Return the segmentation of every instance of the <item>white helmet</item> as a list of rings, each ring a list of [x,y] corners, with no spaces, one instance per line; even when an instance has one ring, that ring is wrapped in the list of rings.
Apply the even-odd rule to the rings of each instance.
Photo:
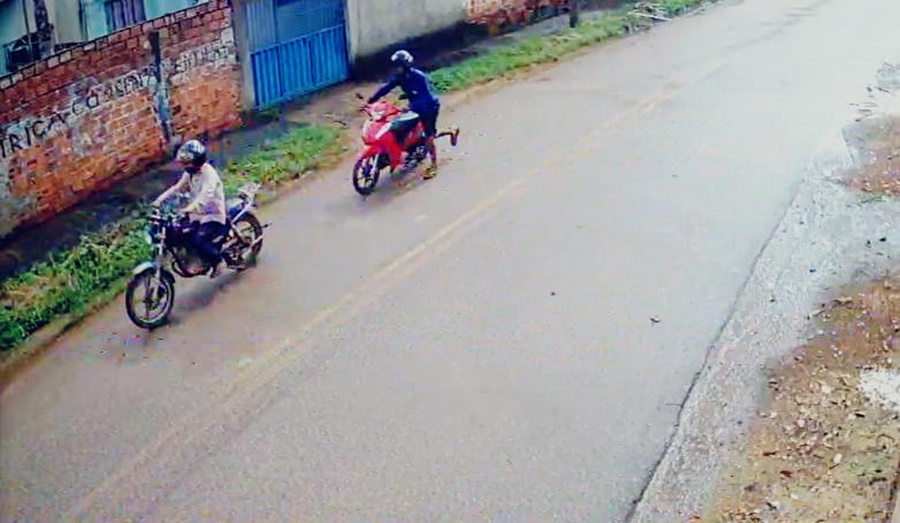
[[[404,50],[397,50],[391,57],[391,61],[394,65],[406,67],[411,67],[414,60],[412,55],[408,51]]]
[[[197,140],[189,140],[180,147],[176,155],[176,159],[185,166],[189,172],[196,172],[207,160],[207,152],[205,146]]]

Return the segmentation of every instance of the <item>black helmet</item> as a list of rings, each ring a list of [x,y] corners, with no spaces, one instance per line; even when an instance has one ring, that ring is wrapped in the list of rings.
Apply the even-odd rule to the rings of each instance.
[[[412,66],[414,60],[412,55],[408,51],[404,50],[397,50],[391,57],[391,61],[393,65],[398,66],[404,68],[408,68]]]
[[[197,172],[207,161],[207,152],[205,147],[199,140],[189,140],[180,147],[176,155],[177,160],[184,165],[187,171],[193,173]]]

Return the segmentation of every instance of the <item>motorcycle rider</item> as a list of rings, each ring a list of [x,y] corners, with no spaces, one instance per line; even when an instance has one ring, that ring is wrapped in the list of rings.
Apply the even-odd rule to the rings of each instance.
[[[440,110],[440,100],[432,90],[429,77],[419,69],[412,67],[413,57],[407,50],[398,50],[391,57],[391,63],[395,68],[394,75],[366,102],[370,104],[374,103],[398,86],[402,89],[409,102],[409,109],[418,114],[424,127],[426,143],[431,159],[431,165],[426,168],[422,178],[431,180],[437,173],[437,154],[434,141],[437,131],[437,121]]]
[[[217,170],[209,163],[205,146],[199,140],[189,140],[180,147],[176,155],[177,162],[185,169],[179,181],[154,200],[153,205],[158,207],[174,194],[189,190],[191,202],[180,210],[194,225],[192,241],[210,269],[209,274],[211,278],[217,277],[222,261],[222,255],[214,240],[226,233],[226,205],[223,185]]]

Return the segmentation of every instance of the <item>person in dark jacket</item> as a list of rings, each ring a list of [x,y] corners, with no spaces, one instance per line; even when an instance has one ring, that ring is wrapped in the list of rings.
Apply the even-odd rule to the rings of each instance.
[[[367,101],[370,105],[386,95],[399,86],[409,101],[409,109],[419,115],[425,131],[426,145],[429,151],[431,159],[431,165],[427,167],[423,177],[427,179],[433,178],[437,173],[437,155],[434,141],[437,131],[437,121],[440,110],[440,100],[433,91],[429,78],[425,73],[418,69],[413,67],[413,57],[407,50],[399,50],[392,55],[391,62],[397,69],[391,78]]]

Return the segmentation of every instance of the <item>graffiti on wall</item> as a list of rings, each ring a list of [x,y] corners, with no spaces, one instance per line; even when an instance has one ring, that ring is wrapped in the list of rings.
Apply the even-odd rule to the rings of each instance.
[[[70,101],[57,108],[39,116],[30,116],[7,125],[0,132],[0,161],[5,160],[50,138],[57,134],[77,126],[79,121],[104,107],[121,99],[142,91],[155,92],[158,84],[155,67],[151,64],[102,83],[90,85],[91,80],[84,81],[73,89],[80,94],[74,95]],[[161,63],[163,74],[169,82],[176,81],[176,76],[188,74],[199,68],[228,62],[234,55],[234,49],[232,45],[217,42],[182,53],[178,58]]]
[[[234,56],[234,46],[220,41],[187,51],[183,53],[176,59],[168,61],[164,66],[166,72],[166,76],[171,80],[174,76],[188,73],[196,69],[210,65],[219,65],[231,62],[230,58]]]
[[[61,107],[37,117],[29,117],[9,125],[4,129],[0,143],[0,159],[5,159],[20,151],[27,149],[73,126],[85,116],[110,103],[156,84],[156,77],[152,66],[147,66],[141,69],[129,72],[110,81],[83,89],[81,94],[75,96]]]

